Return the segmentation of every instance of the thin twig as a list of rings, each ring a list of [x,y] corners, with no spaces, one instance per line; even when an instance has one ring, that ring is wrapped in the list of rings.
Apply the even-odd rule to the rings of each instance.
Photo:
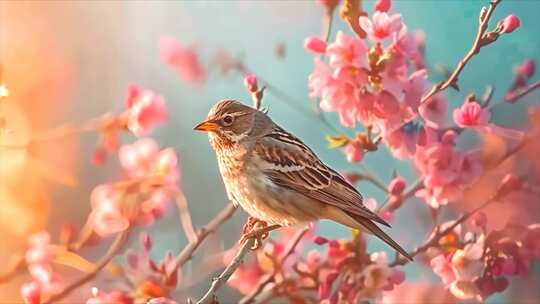
[[[279,261],[277,266],[282,266],[287,259],[289,257],[293,254],[296,248],[302,239],[309,230],[309,227],[305,227],[297,232],[293,237],[286,247],[278,261]],[[259,294],[264,290],[266,286],[275,281],[275,277],[276,273],[275,272],[266,275],[260,279],[255,288],[252,292],[241,299],[239,303],[244,304],[252,303]]]
[[[185,263],[191,259],[194,253],[203,242],[207,236],[213,233],[226,221],[231,218],[237,208],[230,202],[226,207],[196,233],[196,238],[187,245],[180,253],[176,258],[177,268],[181,268]]]
[[[421,102],[422,103],[426,102],[430,98],[437,93],[446,89],[451,86],[457,88],[457,80],[459,75],[465,66],[470,60],[473,57],[479,52],[480,48],[490,43],[484,38],[488,25],[489,21],[496,7],[502,0],[491,0],[489,8],[485,12],[485,8],[482,8],[480,15],[478,28],[476,37],[470,50],[458,63],[454,70],[446,80],[434,85],[428,93],[422,97]]]
[[[128,238],[130,233],[130,228],[118,234],[114,241],[111,245],[107,252],[96,264],[94,269],[90,272],[66,286],[62,291],[58,293],[53,295],[44,302],[44,304],[49,304],[56,303],[62,299],[67,296],[73,291],[79,287],[93,279],[119,252],[122,248],[126,242]]]
[[[234,273],[238,267],[242,264],[245,256],[251,249],[254,244],[255,240],[254,238],[247,240],[241,247],[231,262],[217,278],[214,278],[210,288],[202,298],[195,303],[200,304],[212,303],[216,302],[216,293],[222,285],[223,286]]]
[[[540,88],[540,80],[537,81],[529,85],[512,92],[506,97],[506,101],[512,103],[525,96],[531,92],[535,90]]]
[[[57,127],[35,131],[34,133],[28,141],[28,142],[20,144],[4,144],[0,145],[0,149],[26,149],[32,144],[40,143],[59,139],[75,135],[77,134],[91,132],[99,130],[105,127],[106,125],[111,123],[110,118],[106,117],[107,118],[98,118],[89,120],[79,125],[71,124],[66,124]]]
[[[194,228],[190,214],[188,206],[187,201],[183,192],[181,191],[175,191],[175,200],[177,205],[179,216],[182,226],[187,238],[190,243],[195,242],[197,238],[197,235]]]

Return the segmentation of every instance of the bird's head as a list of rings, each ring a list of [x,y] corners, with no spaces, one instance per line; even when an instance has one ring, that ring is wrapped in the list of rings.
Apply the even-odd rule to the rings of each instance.
[[[194,127],[195,130],[208,132],[211,142],[215,148],[230,148],[235,146],[249,138],[257,135],[271,122],[265,113],[234,100],[222,100],[212,107],[206,119]]]

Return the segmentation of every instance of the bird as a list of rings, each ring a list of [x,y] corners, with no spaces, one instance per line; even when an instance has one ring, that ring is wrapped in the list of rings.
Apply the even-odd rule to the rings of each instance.
[[[297,137],[275,123],[266,112],[243,104],[235,99],[226,99],[218,102],[211,108],[205,120],[195,126],[194,130],[207,132],[211,146],[215,152],[219,168],[226,190],[228,198],[237,206],[241,206],[250,216],[248,228],[244,227],[244,237],[251,238],[267,236],[269,231],[277,228],[309,223],[324,219],[331,220],[349,227],[373,234],[409,260],[413,259],[403,248],[381,229],[378,225],[391,226],[363,204],[363,197],[355,187],[348,183],[342,175],[321,161],[313,151]],[[259,221],[263,223],[262,228],[249,232],[253,224]]]

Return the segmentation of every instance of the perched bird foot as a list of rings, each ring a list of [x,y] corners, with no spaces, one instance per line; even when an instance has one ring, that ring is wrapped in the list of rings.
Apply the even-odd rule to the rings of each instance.
[[[256,250],[262,247],[263,240],[269,237],[269,232],[273,230],[277,229],[281,227],[280,225],[273,225],[269,226],[266,222],[255,219],[256,223],[251,226],[251,230],[246,230],[246,226],[249,225],[252,218],[250,218],[244,227],[244,232],[239,242],[242,244],[253,238],[255,241],[253,245],[250,249],[252,250]],[[257,228],[259,226],[258,223],[263,227]]]

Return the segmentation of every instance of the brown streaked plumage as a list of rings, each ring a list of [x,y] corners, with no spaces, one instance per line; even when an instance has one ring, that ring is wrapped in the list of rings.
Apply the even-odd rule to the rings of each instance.
[[[312,150],[296,137],[278,126],[263,112],[233,100],[224,100],[217,103],[210,111],[206,120],[198,125],[194,129],[208,132],[211,145],[216,153],[221,174],[223,178],[229,198],[236,204],[241,206],[253,217],[273,225],[289,226],[321,219],[330,219],[350,227],[371,232],[407,258],[412,259],[399,245],[377,226],[375,222],[387,226],[391,226],[364,206],[361,194],[338,173],[323,163]]]

